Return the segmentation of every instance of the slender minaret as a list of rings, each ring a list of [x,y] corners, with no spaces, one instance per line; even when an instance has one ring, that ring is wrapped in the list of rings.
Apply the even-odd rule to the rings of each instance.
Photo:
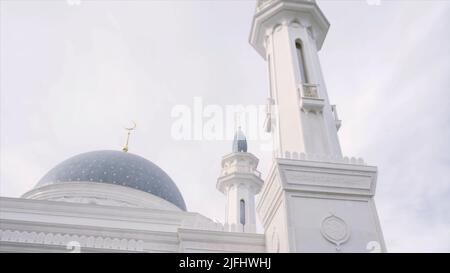
[[[268,65],[270,88],[269,103],[273,110],[267,121],[267,130],[273,134],[275,155],[278,156],[295,153],[302,153],[319,156],[342,156],[337,134],[340,124],[336,114],[336,109],[330,105],[318,57],[318,51],[321,47],[329,27],[328,21],[317,7],[314,1],[296,1],[266,0],[258,2],[251,33],[250,42],[262,57],[266,59]]]
[[[256,223],[255,196],[260,192],[263,182],[257,169],[259,160],[252,154],[247,152],[247,142],[244,134],[239,127],[235,135],[233,143],[232,153],[222,158],[222,171],[216,185],[217,189],[226,195],[227,200],[226,207],[226,213],[225,226],[228,231],[241,232],[248,232],[252,233],[256,232]]]
[[[259,0],[251,27],[250,42],[260,55],[267,61],[269,76],[269,104],[265,128],[272,134],[274,142],[274,155],[272,167],[264,184],[257,206],[257,211],[265,231],[267,251],[280,252],[354,252],[385,251],[385,246],[373,199],[375,192],[377,168],[365,165],[362,160],[343,158],[338,138],[337,132],[341,124],[336,112],[336,107],[330,104],[324,79],[322,73],[318,53],[323,44],[330,25],[328,21],[314,0]]]

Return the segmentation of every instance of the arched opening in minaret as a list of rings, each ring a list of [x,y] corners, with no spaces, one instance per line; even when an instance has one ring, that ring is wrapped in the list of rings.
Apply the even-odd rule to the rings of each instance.
[[[302,83],[306,84],[309,83],[308,73],[307,72],[305,56],[304,52],[304,48],[303,44],[299,38],[295,43],[299,67],[300,72],[300,76]]]
[[[245,209],[246,209],[245,206],[245,202],[242,198],[240,201],[240,225],[241,223],[244,228],[246,222]]]

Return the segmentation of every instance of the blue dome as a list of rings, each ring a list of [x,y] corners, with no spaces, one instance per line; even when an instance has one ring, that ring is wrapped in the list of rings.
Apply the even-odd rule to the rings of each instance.
[[[117,151],[93,151],[72,157],[64,161],[49,171],[38,183],[35,188],[38,188],[46,185],[67,182],[94,182],[120,185],[149,193],[166,200],[185,211],[186,206],[182,196],[176,185],[168,175],[158,166],[142,157],[133,154]]]

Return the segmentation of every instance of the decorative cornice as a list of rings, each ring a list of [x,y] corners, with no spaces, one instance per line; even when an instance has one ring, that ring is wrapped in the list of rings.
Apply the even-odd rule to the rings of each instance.
[[[68,253],[74,247],[79,247],[80,252],[84,248],[106,249],[130,251],[135,252],[144,252],[144,240],[139,240],[127,238],[118,238],[99,236],[88,236],[76,234],[43,232],[34,232],[14,230],[6,230],[0,230],[0,241],[5,242],[11,242],[27,244],[52,245],[63,246],[67,247]]]

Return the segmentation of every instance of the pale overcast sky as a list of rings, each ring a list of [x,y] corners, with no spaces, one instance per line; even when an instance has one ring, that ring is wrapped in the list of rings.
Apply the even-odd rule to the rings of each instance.
[[[123,126],[135,119],[139,127],[131,139],[130,151],[153,161],[166,171],[176,183],[183,195],[189,210],[224,221],[225,199],[215,188],[222,156],[232,151],[230,141],[175,141],[171,135],[171,110],[177,103],[192,106],[194,97],[201,97],[205,104],[264,104],[267,96],[268,82],[265,62],[247,42],[255,1],[53,1],[1,1],[0,15],[1,161],[0,196],[17,197],[31,189],[46,172],[64,159],[83,152],[106,149],[120,150],[125,138]],[[369,5],[367,1],[317,1],[332,25],[320,55],[331,102],[337,105],[343,124],[339,134],[344,155],[363,157],[368,164],[379,166],[376,202],[388,251],[450,251],[450,34],[450,1],[394,1],[382,0],[379,6]],[[260,171],[266,175],[270,164],[270,153],[261,150],[256,141],[249,141],[250,151],[260,158]]]

